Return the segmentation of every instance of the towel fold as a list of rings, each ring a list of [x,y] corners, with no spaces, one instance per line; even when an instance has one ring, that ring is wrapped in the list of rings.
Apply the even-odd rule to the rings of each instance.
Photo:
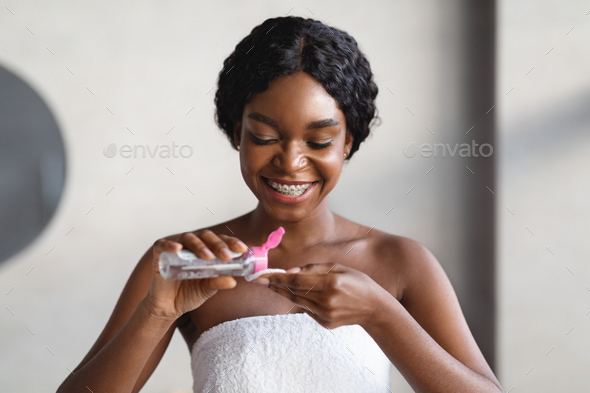
[[[370,335],[360,325],[346,325],[331,330],[323,327],[306,313],[296,313],[247,317],[221,323],[202,333],[194,345],[191,354],[191,366],[194,380],[193,389],[195,393],[227,393],[241,392],[245,393],[354,392],[389,393],[392,364]]]

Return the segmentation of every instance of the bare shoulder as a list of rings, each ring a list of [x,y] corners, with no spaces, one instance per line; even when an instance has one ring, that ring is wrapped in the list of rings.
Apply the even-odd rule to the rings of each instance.
[[[411,293],[415,288],[416,284],[420,282],[419,278],[428,275],[440,275],[442,268],[437,260],[427,247],[418,241],[404,236],[394,235],[386,233],[382,233],[379,242],[379,248],[384,260],[389,264],[395,267],[396,272],[400,277],[400,284],[404,295]]]
[[[370,256],[371,265],[370,269],[372,278],[396,297],[400,302],[408,300],[408,295],[420,291],[424,285],[428,285],[429,280],[424,279],[428,277],[435,280],[447,280],[446,276],[439,262],[429,250],[420,242],[404,236],[393,234],[374,228],[355,223],[356,227],[355,234],[356,243],[363,247],[363,254]]]
[[[410,298],[415,293],[423,291],[425,286],[429,285],[434,281],[443,281],[447,283],[448,279],[442,267],[437,259],[427,247],[418,241],[404,236],[395,235],[380,231],[378,232],[377,249],[380,257],[390,268],[395,270],[395,273],[398,277],[400,290],[402,294],[400,301],[405,304]]]
[[[431,263],[434,261],[429,257],[430,253],[426,247],[417,241],[404,236],[396,235],[373,228],[367,235],[374,258],[382,272],[387,276],[389,281],[394,282],[398,296],[395,297],[402,303],[409,287],[414,283],[413,278],[425,263]]]
[[[363,255],[362,262],[353,262],[356,268],[365,272],[375,281],[401,302],[407,289],[411,284],[411,277],[415,276],[415,271],[423,268],[424,261],[429,262],[428,251],[422,244],[407,237],[389,233],[372,227],[368,227],[343,218],[340,225],[351,228],[346,238],[354,240],[347,247],[347,251],[354,245],[355,252],[348,255]]]

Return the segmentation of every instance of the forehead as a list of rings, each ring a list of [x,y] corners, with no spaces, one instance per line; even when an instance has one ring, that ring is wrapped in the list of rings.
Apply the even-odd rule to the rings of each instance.
[[[295,74],[278,78],[263,92],[256,94],[253,98],[244,108],[244,121],[255,122],[251,119],[248,119],[248,115],[253,112],[259,112],[275,120],[280,124],[304,124],[320,119],[331,118],[343,124],[345,120],[343,112],[339,109],[336,101],[315,78],[303,71]]]

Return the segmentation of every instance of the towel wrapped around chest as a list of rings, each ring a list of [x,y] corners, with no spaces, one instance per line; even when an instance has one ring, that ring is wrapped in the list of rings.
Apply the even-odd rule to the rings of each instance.
[[[194,380],[193,393],[263,393],[358,392],[385,393],[391,392],[390,383],[392,364],[370,335],[360,325],[347,325],[328,330],[305,313],[294,313],[248,317],[227,321],[213,327],[202,333],[194,345],[191,354],[191,365]]]

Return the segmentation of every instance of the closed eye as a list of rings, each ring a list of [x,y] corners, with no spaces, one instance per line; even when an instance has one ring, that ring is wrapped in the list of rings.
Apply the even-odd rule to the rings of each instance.
[[[251,134],[251,137],[254,142],[255,143],[259,145],[266,145],[271,144],[278,140],[274,139],[272,139],[266,140],[260,139]],[[309,145],[314,149],[323,149],[329,147],[332,143],[332,141],[328,141],[330,142],[320,144],[313,142],[308,142]]]
[[[313,147],[311,148],[318,149],[322,149],[326,148],[332,144],[332,141],[329,141],[329,142],[322,144],[315,143],[313,142],[309,142],[309,144]]]
[[[274,139],[266,140],[259,139],[253,135],[251,135],[252,140],[257,144],[262,145],[266,145],[271,143],[277,140]]]

